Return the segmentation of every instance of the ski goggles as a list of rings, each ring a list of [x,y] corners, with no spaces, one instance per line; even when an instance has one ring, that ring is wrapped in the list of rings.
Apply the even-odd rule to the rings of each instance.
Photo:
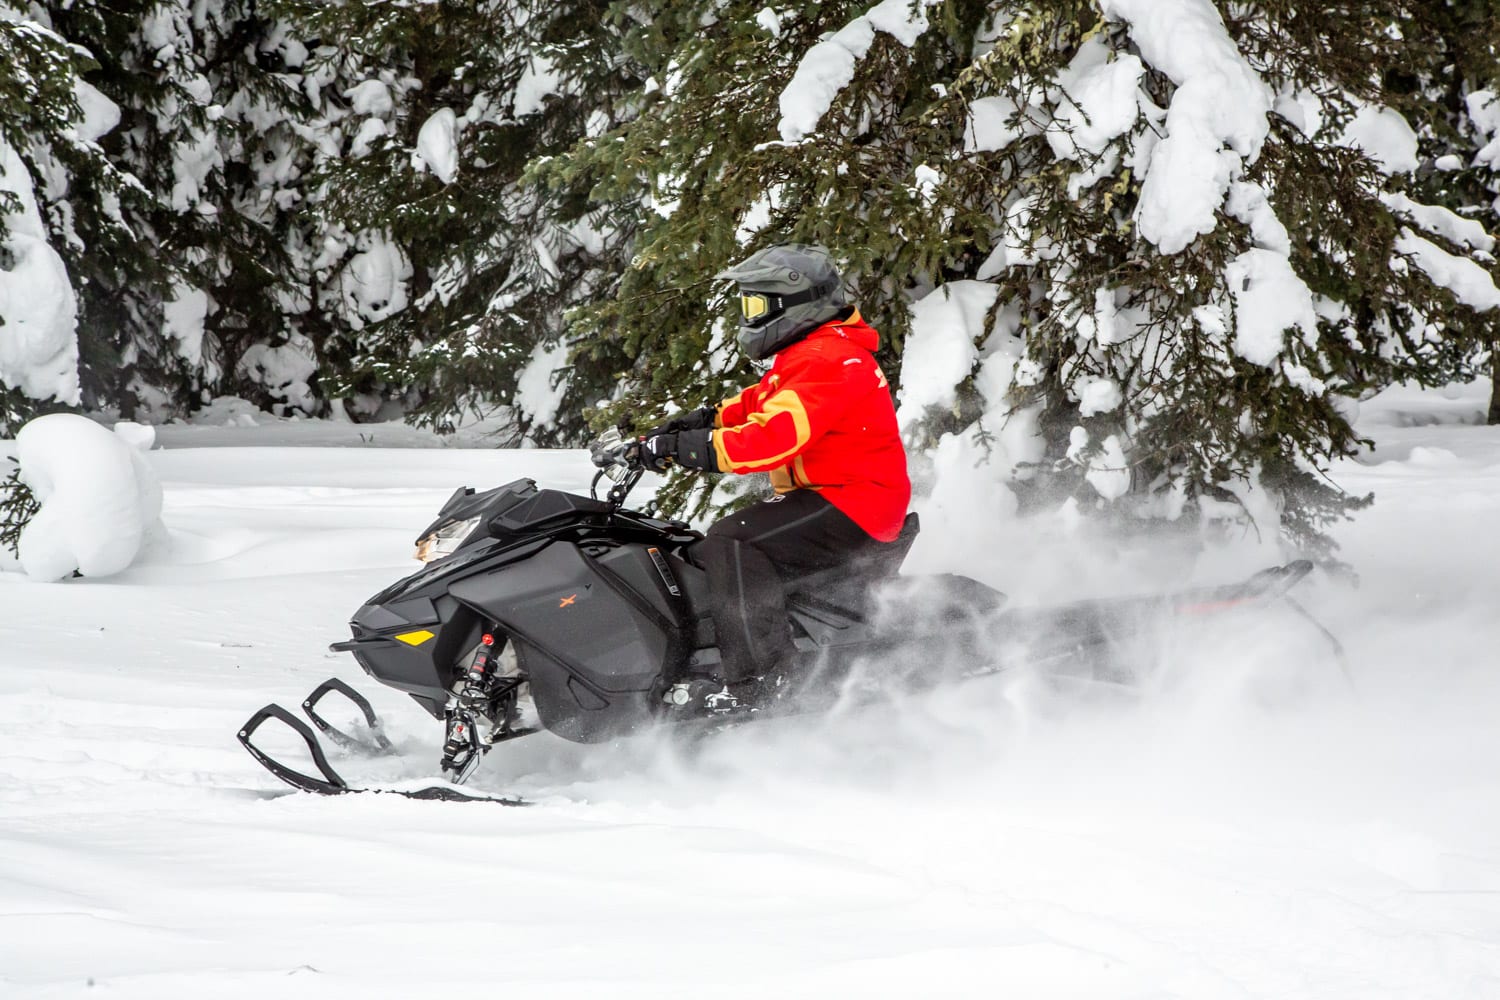
[[[754,323],[767,315],[772,307],[770,301],[772,297],[763,293],[742,293],[739,297],[742,316],[743,320],[748,323]]]
[[[787,294],[741,290],[739,298],[743,325],[758,325],[776,317],[790,307],[813,301],[831,293],[836,285],[826,283],[797,292]]]

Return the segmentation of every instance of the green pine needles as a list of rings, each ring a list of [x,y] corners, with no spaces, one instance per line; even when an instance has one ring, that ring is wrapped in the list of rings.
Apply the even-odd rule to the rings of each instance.
[[[14,469],[7,477],[0,481],[0,549],[9,550],[13,556],[18,554],[18,544],[20,535],[25,526],[37,512],[40,506],[31,491],[21,479],[19,469]]]

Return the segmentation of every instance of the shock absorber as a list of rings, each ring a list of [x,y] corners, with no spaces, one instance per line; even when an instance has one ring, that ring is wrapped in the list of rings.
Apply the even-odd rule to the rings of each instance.
[[[495,682],[492,670],[492,654],[495,642],[493,631],[486,631],[482,637],[465,675],[463,687],[460,694],[460,702],[473,711],[483,711],[493,690]]]
[[[465,672],[457,705],[447,713],[447,727],[441,767],[444,772],[451,773],[454,783],[463,783],[472,772],[488,747],[481,739],[476,722],[477,717],[486,713],[496,681],[493,668],[494,631],[492,627],[483,633],[479,644]]]

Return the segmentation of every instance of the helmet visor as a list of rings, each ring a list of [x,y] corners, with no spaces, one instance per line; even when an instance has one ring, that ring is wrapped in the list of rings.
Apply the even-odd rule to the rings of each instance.
[[[747,324],[754,324],[766,318],[771,308],[770,297],[764,293],[744,292],[739,297],[743,321]]]

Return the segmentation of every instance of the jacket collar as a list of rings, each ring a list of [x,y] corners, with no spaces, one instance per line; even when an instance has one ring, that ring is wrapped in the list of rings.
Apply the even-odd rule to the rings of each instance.
[[[859,310],[855,308],[848,317],[831,321],[822,325],[810,333],[805,339],[810,341],[822,337],[832,336],[846,339],[867,352],[874,353],[879,343],[877,331],[865,322]]]

